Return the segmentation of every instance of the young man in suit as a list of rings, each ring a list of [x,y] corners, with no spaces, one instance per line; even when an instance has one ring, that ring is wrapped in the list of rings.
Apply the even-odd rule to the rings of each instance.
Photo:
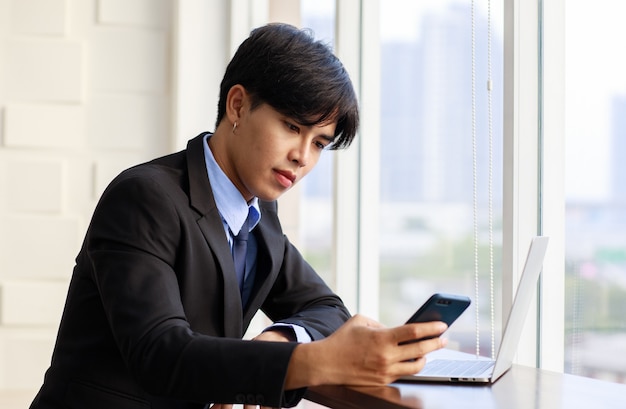
[[[399,346],[399,342],[440,334],[446,329],[443,323],[413,324],[387,329],[374,321],[358,315],[352,318],[340,299],[323,282],[283,234],[276,213],[276,199],[306,175],[315,166],[323,150],[349,147],[358,129],[358,105],[348,74],[332,52],[305,32],[284,24],[272,24],[254,30],[232,59],[222,80],[215,133],[203,133],[190,141],[186,150],[131,168],[115,178],[100,198],[77,259],[51,365],[31,409],[72,408],[226,408],[237,402],[249,407],[279,407],[296,405],[307,386],[323,384],[387,384],[402,375],[416,372],[424,365],[423,355],[446,344],[439,338]],[[275,323],[250,342],[240,339],[259,308]],[[236,256],[240,235],[248,236],[242,260]]]

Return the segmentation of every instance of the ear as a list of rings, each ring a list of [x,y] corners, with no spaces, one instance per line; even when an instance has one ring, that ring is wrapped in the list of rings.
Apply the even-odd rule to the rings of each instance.
[[[239,84],[237,84],[231,87],[227,95],[226,104],[226,109],[225,113],[231,125],[239,121],[241,117],[243,109],[247,103],[248,99],[248,95],[244,87]]]

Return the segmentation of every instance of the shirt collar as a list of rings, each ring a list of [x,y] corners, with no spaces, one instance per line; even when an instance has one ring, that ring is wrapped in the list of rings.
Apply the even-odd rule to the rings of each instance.
[[[232,233],[232,234],[237,235],[246,219],[249,215],[249,229],[250,231],[260,222],[261,215],[257,196],[247,203],[237,188],[218,165],[213,155],[209,146],[208,141],[212,134],[207,134],[203,147],[207,172],[211,185],[215,202],[219,212],[222,218]]]

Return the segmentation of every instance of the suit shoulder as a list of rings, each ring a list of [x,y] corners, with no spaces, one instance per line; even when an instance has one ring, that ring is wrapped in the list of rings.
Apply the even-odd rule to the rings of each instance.
[[[130,179],[134,179],[168,177],[180,177],[186,170],[186,160],[185,155],[179,152],[157,158],[131,167],[121,172],[113,181],[118,183]]]

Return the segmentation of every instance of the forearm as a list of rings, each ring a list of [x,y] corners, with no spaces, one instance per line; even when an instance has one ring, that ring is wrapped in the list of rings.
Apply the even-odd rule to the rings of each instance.
[[[319,341],[306,344],[299,344],[294,350],[290,359],[285,380],[285,390],[290,390],[319,385],[324,384],[332,384],[331,380],[325,378],[319,369],[323,367],[321,352],[319,348]]]

